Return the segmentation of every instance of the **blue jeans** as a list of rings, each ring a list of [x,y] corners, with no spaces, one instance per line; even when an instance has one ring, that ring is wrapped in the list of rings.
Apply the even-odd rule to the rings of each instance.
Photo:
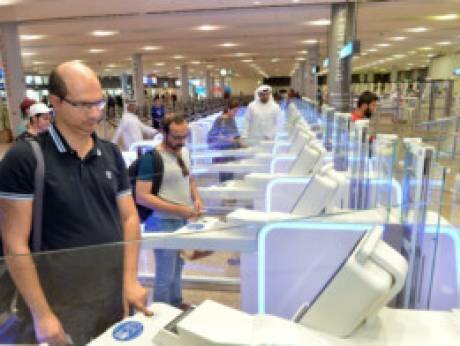
[[[154,294],[153,300],[156,302],[161,302],[169,304],[178,308],[182,303],[182,285],[181,278],[184,261],[179,255],[180,251],[171,249],[154,249],[155,263],[155,271]],[[186,224],[185,220],[173,219],[159,219],[152,216],[145,221],[145,232],[173,232],[180,228]]]

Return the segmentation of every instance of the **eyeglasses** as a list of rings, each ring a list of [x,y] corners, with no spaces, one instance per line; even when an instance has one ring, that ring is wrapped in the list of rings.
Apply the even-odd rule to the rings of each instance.
[[[66,98],[62,98],[62,100],[74,107],[79,108],[85,109],[86,110],[90,110],[95,107],[95,108],[99,110],[103,110],[107,102],[103,99],[96,101],[92,102],[78,101],[72,101]]]

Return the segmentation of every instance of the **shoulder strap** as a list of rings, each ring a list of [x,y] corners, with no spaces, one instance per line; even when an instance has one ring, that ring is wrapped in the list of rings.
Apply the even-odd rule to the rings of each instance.
[[[163,161],[161,154],[155,149],[153,149],[151,153],[152,155],[153,174],[152,181],[153,185],[152,192],[153,195],[158,195],[162,182],[164,172],[164,168]]]
[[[33,252],[41,250],[42,246],[42,221],[43,203],[44,183],[45,167],[43,154],[40,146],[37,141],[33,140],[29,141],[37,163],[34,176],[34,183],[35,187],[33,203],[33,210],[32,247]]]

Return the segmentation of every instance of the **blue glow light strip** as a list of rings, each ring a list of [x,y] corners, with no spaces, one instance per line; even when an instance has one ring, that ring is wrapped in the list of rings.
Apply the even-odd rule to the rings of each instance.
[[[269,233],[276,229],[284,228],[283,233],[287,230],[300,231],[334,230],[360,232],[373,228],[377,224],[367,224],[369,223],[356,224],[316,223],[308,222],[282,222],[269,224],[265,226],[258,232],[257,243],[258,247],[257,262],[258,269],[257,276],[257,310],[259,314],[265,313],[266,309],[266,261],[266,241]],[[460,287],[460,231],[454,227],[450,226],[439,226],[439,233],[447,235],[451,237],[454,243],[457,281],[457,295],[459,295]],[[438,226],[426,226],[427,233],[437,233]]]

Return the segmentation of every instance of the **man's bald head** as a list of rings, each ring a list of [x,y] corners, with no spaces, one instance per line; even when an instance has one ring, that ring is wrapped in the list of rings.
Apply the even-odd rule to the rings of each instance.
[[[51,73],[49,79],[49,93],[62,99],[66,98],[70,94],[81,94],[81,91],[89,84],[100,88],[100,83],[94,71],[86,65],[80,62],[74,61],[68,61],[70,62],[65,62],[57,66]]]

